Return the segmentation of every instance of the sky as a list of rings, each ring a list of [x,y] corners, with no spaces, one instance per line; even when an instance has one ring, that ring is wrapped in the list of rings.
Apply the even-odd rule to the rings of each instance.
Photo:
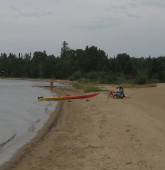
[[[0,53],[13,53],[17,55],[21,52],[23,54],[38,51],[43,51],[45,50],[48,55],[60,56],[60,53],[63,41],[67,41],[69,48],[74,50],[79,49],[85,49],[86,46],[90,47],[95,46],[99,49],[104,50],[108,57],[115,57],[117,54],[126,53],[130,55],[130,57],[147,57],[149,56],[154,57],[165,56],[165,23],[164,19],[165,13],[165,0],[4,0],[0,0]]]

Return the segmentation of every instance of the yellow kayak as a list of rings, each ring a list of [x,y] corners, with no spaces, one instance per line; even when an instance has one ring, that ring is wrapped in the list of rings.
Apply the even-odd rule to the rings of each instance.
[[[95,94],[91,94],[79,95],[73,95],[67,96],[53,97],[38,97],[39,102],[40,101],[44,101],[57,100],[62,100],[77,99],[88,98],[93,97],[99,94],[100,93],[93,93]]]

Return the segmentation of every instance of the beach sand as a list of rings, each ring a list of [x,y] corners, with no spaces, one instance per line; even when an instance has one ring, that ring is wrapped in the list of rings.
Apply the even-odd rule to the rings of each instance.
[[[165,84],[158,84],[157,87],[147,88],[126,88],[125,93],[131,98],[117,99],[107,98],[108,92],[102,92],[97,96],[88,100],[84,99],[67,101],[60,101],[55,112],[53,112],[49,120],[34,139],[19,150],[10,161],[1,166],[0,169],[33,170],[115,170],[160,170],[165,169],[165,88]],[[58,87],[54,89],[58,95],[75,94],[83,94],[83,92],[72,87]],[[114,86],[110,85],[99,85],[103,88],[109,90],[113,90]]]

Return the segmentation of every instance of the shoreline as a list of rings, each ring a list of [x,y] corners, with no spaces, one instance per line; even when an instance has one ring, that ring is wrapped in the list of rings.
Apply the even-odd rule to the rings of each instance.
[[[37,135],[23,146],[17,150],[15,154],[11,157],[11,159],[7,161],[1,165],[0,164],[0,169],[5,169],[5,170],[14,168],[19,162],[20,161],[26,156],[26,154],[30,153],[33,148],[40,142],[45,138],[45,137],[57,123],[59,118],[61,114],[61,112],[63,105],[63,101],[58,101],[58,103],[55,109],[51,114],[49,118],[45,124],[43,126],[37,133]],[[60,87],[56,87],[52,90],[58,95],[65,95],[62,90],[58,90],[60,89]],[[44,88],[49,90],[51,88],[43,87]],[[60,82],[62,81],[57,81]],[[62,82],[64,82],[63,80]],[[66,86],[65,88],[67,88]]]
[[[23,170],[49,170],[75,170],[80,169],[84,170],[117,169],[126,170],[124,169],[145,170],[155,169],[160,170],[165,169],[164,161],[165,153],[165,115],[164,113],[165,107],[164,103],[165,99],[165,83],[160,85],[159,83],[157,87],[139,88],[125,88],[125,93],[131,98],[121,99],[117,99],[107,98],[108,94],[107,90],[111,90],[115,87],[111,85],[101,85],[105,91],[100,93],[99,95],[88,100],[84,99],[67,101],[60,101],[57,106],[56,110],[51,115],[49,120],[32,141],[19,150],[15,156],[7,163],[0,167],[0,169],[5,170],[10,169]],[[58,87],[54,89],[58,95],[75,94],[84,94],[81,90],[76,89],[72,87]]]

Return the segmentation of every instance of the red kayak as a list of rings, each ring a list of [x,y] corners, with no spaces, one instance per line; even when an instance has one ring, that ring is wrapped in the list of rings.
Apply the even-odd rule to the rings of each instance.
[[[64,100],[73,99],[77,99],[88,98],[93,97],[99,94],[100,93],[93,93],[95,94],[91,94],[79,95],[73,95],[67,96],[53,97],[45,97],[47,98],[43,97],[42,97],[37,98],[41,101],[45,101],[46,99],[46,101],[53,100]]]

